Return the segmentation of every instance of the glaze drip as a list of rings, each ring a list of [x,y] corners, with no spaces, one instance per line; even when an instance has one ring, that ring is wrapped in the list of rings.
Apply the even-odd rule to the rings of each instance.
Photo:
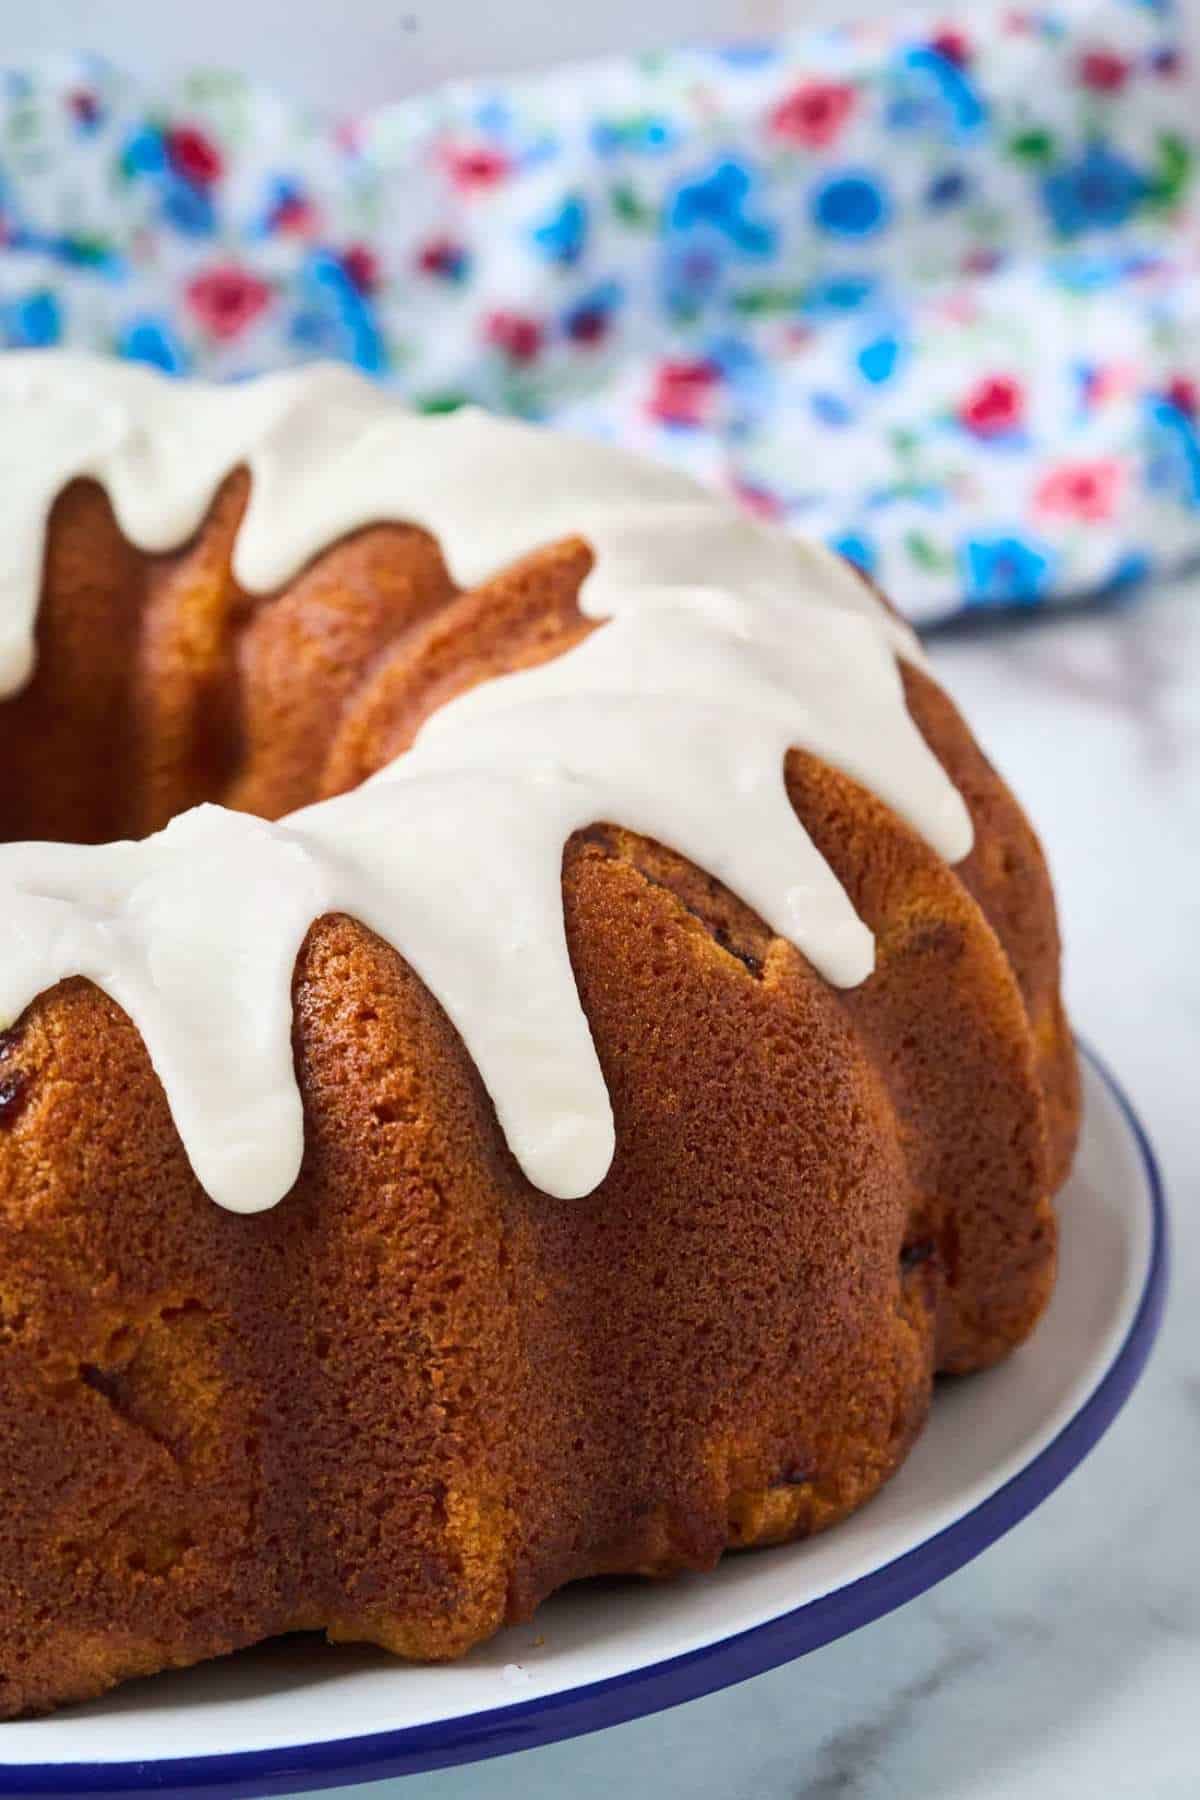
[[[25,354],[0,359],[0,402],[7,408],[0,530],[0,683],[13,692],[31,671],[46,521],[59,489],[79,475],[102,481],[128,539],[147,552],[179,546],[199,527],[223,478],[245,463],[252,490],[233,556],[238,582],[255,592],[278,588],[335,539],[381,519],[416,524],[435,535],[457,584],[469,588],[520,556],[563,536],[585,537],[596,555],[580,604],[605,625],[554,662],[477,686],[431,717],[412,748],[358,790],[269,823],[206,805],[141,843],[0,846],[0,903],[9,932],[0,968],[0,1027],[63,976],[86,975],[124,1007],[142,1034],[198,1180],[218,1204],[247,1213],[276,1204],[296,1180],[303,1152],[303,1120],[291,1052],[291,977],[311,921],[334,910],[352,914],[402,953],[444,1007],[472,1054],[514,1154],[533,1183],[561,1198],[588,1193],[605,1175],[614,1150],[611,1108],[567,955],[561,896],[561,852],[572,831],[608,820],[658,840],[722,879],[837,986],[860,983],[873,968],[873,939],[790,808],[782,776],[787,749],[806,748],[874,790],[950,861],[971,848],[965,804],[909,719],[895,655],[919,656],[912,635],[829,553],[748,520],[685,478],[616,451],[470,411],[432,419],[409,414],[350,372],[326,366],[227,388],[174,385],[153,372],[75,355]]]

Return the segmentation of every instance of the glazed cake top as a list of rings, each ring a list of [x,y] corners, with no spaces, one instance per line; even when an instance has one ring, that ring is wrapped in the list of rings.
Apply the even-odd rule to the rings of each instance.
[[[198,1180],[218,1204],[247,1213],[275,1205],[296,1181],[303,1151],[303,1115],[291,1057],[291,981],[296,956],[314,918],[349,913],[393,944],[440,1001],[474,1058],[511,1148],[530,1180],[556,1197],[583,1195],[602,1181],[614,1149],[611,1109],[568,958],[560,894],[563,846],[573,831],[606,820],[659,841],[719,877],[836,985],[858,984],[873,968],[873,939],[789,806],[782,767],[790,746],[810,751],[870,788],[951,862],[971,849],[967,807],[908,716],[896,656],[919,658],[915,640],[832,553],[747,518],[688,479],[617,450],[468,410],[431,418],[410,413],[347,369],[322,365],[229,387],[176,383],[147,369],[65,352],[1,357],[0,692],[16,692],[31,675],[48,515],[58,492],[78,476],[103,483],[125,536],[148,553],[178,547],[198,530],[224,477],[244,464],[252,487],[234,551],[234,575],[248,591],[276,590],[338,538],[381,520],[416,524],[436,537],[456,584],[468,589],[518,557],[569,535],[585,538],[596,556],[579,603],[603,627],[551,663],[482,683],[436,712],[410,749],[357,790],[270,823],[207,804],[180,815],[151,839],[96,847],[29,843],[0,846],[0,1025],[11,1024],[35,996],[69,974],[87,976],[125,1008],[142,1034]]]

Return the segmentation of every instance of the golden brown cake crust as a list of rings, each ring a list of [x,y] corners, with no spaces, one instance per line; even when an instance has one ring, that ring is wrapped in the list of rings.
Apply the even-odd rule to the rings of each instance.
[[[771,1542],[823,1528],[867,1499],[902,1460],[925,1416],[935,1369],[963,1372],[999,1358],[1033,1328],[1054,1279],[1053,1193],[1068,1168],[1079,1109],[1074,1058],[1058,995],[1058,945],[1050,887],[1034,833],[933,681],[905,671],[911,713],[969,803],[977,835],[971,858],[950,870],[877,800],[812,758],[792,753],[785,772],[795,809],[877,938],[878,969],[861,988],[837,993],[721,885],[668,852],[601,820],[568,844],[562,877],[570,952],[616,1113],[618,1155],[604,1184],[584,1201],[555,1201],[530,1187],[509,1153],[475,1069],[438,1005],[396,952],[345,916],[316,922],[295,969],[295,1056],[307,1120],[303,1174],[279,1208],[249,1218],[221,1211],[197,1187],[137,1032],[115,1004],[82,980],[38,999],[0,1044],[0,1705],[6,1716],[92,1695],[129,1675],[192,1662],[286,1630],[318,1628],[424,1659],[456,1656],[568,1580],[600,1572],[708,1568],[727,1546]],[[428,711],[469,682],[558,653],[588,629],[573,604],[589,555],[577,541],[550,548],[469,595],[455,596],[436,546],[419,531],[381,525],[334,546],[279,597],[241,594],[228,565],[247,480],[231,477],[196,541],[172,557],[138,557],[123,543],[100,490],[78,482],[60,498],[51,524],[35,681],[0,712],[9,781],[0,795],[0,833],[84,840],[147,831],[201,798],[274,814],[359,781],[404,746]]]

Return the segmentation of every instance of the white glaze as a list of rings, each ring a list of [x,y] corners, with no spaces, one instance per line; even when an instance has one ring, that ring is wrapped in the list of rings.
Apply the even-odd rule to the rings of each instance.
[[[788,747],[808,748],[873,789],[951,861],[971,848],[967,808],[907,716],[895,653],[918,655],[912,638],[828,552],[748,520],[685,478],[616,451],[470,411],[432,419],[409,414],[350,372],[327,366],[228,388],[176,385],[149,371],[82,356],[35,353],[0,357],[0,546],[0,691],[13,692],[30,674],[46,521],[56,493],[76,475],[103,482],[125,535],[146,551],[175,547],[197,530],[223,477],[245,463],[253,481],[233,565],[246,589],[272,590],[338,537],[382,518],[421,524],[437,537],[456,582],[467,588],[538,546],[578,534],[596,553],[580,604],[607,625],[554,663],[487,683],[441,709],[410,750],[355,793],[301,810],[275,825],[203,805],[144,842],[92,847],[21,844],[0,847],[0,899],[7,939],[0,965],[0,1023],[11,1023],[35,995],[69,974],[87,975],[125,1008],[142,1033],[198,1180],[219,1204],[248,1213],[277,1203],[296,1180],[303,1149],[303,1118],[292,1065],[290,985],[295,958],[313,918],[349,912],[396,946],[439,999],[473,1055],[514,1153],[531,1180],[557,1197],[585,1194],[603,1178],[614,1150],[611,1109],[567,956],[561,901],[561,851],[572,830],[607,819],[659,840],[719,876],[838,986],[861,982],[873,967],[873,940],[789,807],[781,773]]]

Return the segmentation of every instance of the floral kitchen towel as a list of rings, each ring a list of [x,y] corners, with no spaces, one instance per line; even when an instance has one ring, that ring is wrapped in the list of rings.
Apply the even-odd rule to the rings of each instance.
[[[1049,4],[896,19],[752,45],[614,60],[531,78],[461,84],[348,121],[317,118],[238,78],[201,76],[156,95],[92,59],[44,61],[0,76],[0,329],[7,344],[87,344],[184,372],[230,377],[323,355],[348,359],[431,411],[472,401],[625,442],[696,473],[759,514],[825,537],[875,575],[914,618],[1094,593],[1179,564],[1200,551],[1200,264],[1195,181],[1200,99],[1168,0],[1050,0]]]

